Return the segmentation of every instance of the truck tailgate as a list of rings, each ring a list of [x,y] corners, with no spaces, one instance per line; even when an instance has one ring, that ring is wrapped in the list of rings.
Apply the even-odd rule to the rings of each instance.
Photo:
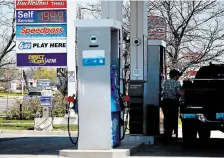
[[[212,120],[217,120],[217,118],[216,116],[221,113],[223,113],[223,118],[224,116],[224,96],[223,89],[221,88],[202,88],[198,89],[194,88],[195,89],[186,89],[185,92],[185,105],[197,106],[201,106],[202,107],[202,111],[205,115],[207,119]]]

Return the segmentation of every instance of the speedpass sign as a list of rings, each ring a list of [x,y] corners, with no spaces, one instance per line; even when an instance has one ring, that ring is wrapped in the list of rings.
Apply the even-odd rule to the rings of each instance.
[[[16,22],[19,23],[66,23],[67,21],[67,11],[65,10],[16,10]]]
[[[17,25],[16,28],[16,35],[17,39],[24,38],[42,38],[40,39],[47,38],[63,38],[67,37],[67,26],[62,24],[53,24],[51,25]]]

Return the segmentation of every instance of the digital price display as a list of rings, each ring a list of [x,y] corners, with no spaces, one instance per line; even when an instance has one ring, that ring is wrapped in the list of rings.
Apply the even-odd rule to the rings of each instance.
[[[37,19],[39,23],[63,23],[67,22],[66,10],[65,12],[65,10],[41,10],[43,11],[38,11],[37,14]]]

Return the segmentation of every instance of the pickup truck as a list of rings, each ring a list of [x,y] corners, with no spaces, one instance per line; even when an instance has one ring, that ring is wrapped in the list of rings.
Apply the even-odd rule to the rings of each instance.
[[[214,130],[224,131],[224,65],[220,64],[211,64],[208,66],[204,66],[200,68],[196,75],[194,79],[183,82],[182,93],[180,111],[180,115],[182,122],[183,144],[193,144],[192,142],[196,140],[198,134],[200,139],[204,141],[208,140],[210,137],[211,131]]]
[[[29,100],[33,98],[39,98],[43,95],[42,94],[41,90],[37,89],[31,89],[28,93],[28,94],[26,97],[25,95],[23,99],[25,100]]]

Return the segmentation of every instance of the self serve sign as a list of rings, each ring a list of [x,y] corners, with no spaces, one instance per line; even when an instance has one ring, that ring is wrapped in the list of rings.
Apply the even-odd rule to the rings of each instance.
[[[16,13],[16,22],[19,23],[32,23],[36,22],[36,18],[34,18],[35,11],[23,10],[17,10]]]

